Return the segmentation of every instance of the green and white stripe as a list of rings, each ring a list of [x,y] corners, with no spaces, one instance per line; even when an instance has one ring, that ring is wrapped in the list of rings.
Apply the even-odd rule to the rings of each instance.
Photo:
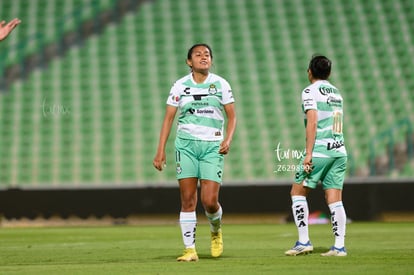
[[[311,109],[317,110],[318,121],[317,126],[317,131],[314,149],[313,150],[313,157],[337,157],[346,156],[347,154],[344,141],[343,130],[343,100],[338,89],[326,80],[319,80],[304,89],[302,93],[302,107],[304,112]],[[305,127],[307,123],[305,114]]]
[[[210,73],[205,82],[199,84],[195,83],[190,74],[182,78],[175,83],[171,89],[167,104],[180,108],[180,113],[178,118],[177,137],[185,139],[200,140],[215,141],[223,139],[224,111],[224,105],[234,102],[232,94],[231,88],[227,81],[217,75]]]

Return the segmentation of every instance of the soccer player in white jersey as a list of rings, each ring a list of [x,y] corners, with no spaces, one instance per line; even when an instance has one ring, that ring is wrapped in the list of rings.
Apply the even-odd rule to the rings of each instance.
[[[168,97],[166,111],[160,135],[158,148],[153,163],[154,167],[160,171],[164,168],[166,161],[165,147],[177,110],[179,110],[178,124],[175,142],[175,156],[176,176],[179,183],[181,202],[181,210],[179,218],[183,241],[185,247],[183,255],[176,260],[186,262],[198,260],[195,244],[197,219],[196,214],[197,196],[197,186],[200,181],[201,193],[201,201],[210,224],[211,234],[211,256],[218,257],[223,253],[223,243],[221,226],[222,208],[218,200],[223,174],[224,157],[229,151],[236,125],[236,118],[233,95],[229,83],[221,77],[210,72],[213,56],[211,48],[206,44],[195,44],[188,51],[186,64],[191,68],[191,73],[177,80],[172,87]],[[223,125],[225,121],[224,113],[227,118],[226,132]]]
[[[342,191],[346,169],[347,155],[345,147],[343,132],[343,100],[337,88],[328,81],[331,71],[331,61],[325,56],[318,55],[312,57],[308,69],[308,78],[311,84],[302,91],[302,106],[305,117],[306,139],[306,146],[305,155],[301,161],[296,174],[295,182],[291,187],[292,209],[293,216],[298,232],[299,238],[293,248],[285,252],[286,255],[293,256],[310,253],[314,250],[309,238],[308,223],[309,210],[306,198],[311,189],[315,189],[320,181],[325,194],[325,199],[331,213],[332,230],[335,242],[328,252],[321,254],[323,256],[347,256],[345,247],[346,215],[342,200]]]

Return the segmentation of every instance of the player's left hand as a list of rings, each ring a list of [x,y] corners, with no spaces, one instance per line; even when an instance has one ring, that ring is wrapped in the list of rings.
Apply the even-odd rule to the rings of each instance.
[[[221,154],[227,154],[229,152],[230,148],[230,142],[229,142],[225,140],[223,140],[220,145],[219,152]]]
[[[304,170],[308,174],[312,172],[313,168],[312,159],[310,155],[307,155],[304,160],[303,162]]]

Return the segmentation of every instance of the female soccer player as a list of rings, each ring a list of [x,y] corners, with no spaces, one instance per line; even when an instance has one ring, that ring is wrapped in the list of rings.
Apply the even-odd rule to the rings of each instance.
[[[197,261],[198,257],[195,247],[196,222],[197,186],[200,181],[201,193],[201,201],[210,224],[211,232],[211,256],[218,257],[223,253],[223,244],[221,227],[222,209],[218,201],[219,193],[223,175],[224,155],[228,154],[236,126],[236,118],[233,95],[229,83],[221,77],[208,71],[212,65],[213,54],[211,48],[206,44],[195,44],[188,50],[186,63],[191,68],[191,73],[177,80],[172,87],[168,97],[165,115],[160,134],[157,152],[153,161],[154,167],[160,171],[165,167],[166,163],[165,147],[170,133],[171,127],[178,109],[180,109],[175,144],[176,177],[179,183],[181,202],[181,210],[179,219],[185,251],[183,255],[177,258],[178,261]],[[227,118],[227,127],[224,133],[224,112]]]
[[[292,210],[299,237],[294,247],[286,251],[286,255],[293,256],[313,252],[313,247],[309,239],[308,226],[309,211],[306,197],[311,189],[315,189],[321,180],[326,202],[331,212],[332,229],[335,239],[335,243],[328,252],[321,254],[323,256],[347,256],[345,245],[346,215],[342,200],[342,191],[346,169],[347,155],[345,147],[343,131],[343,100],[338,89],[328,81],[331,71],[331,61],[325,56],[316,55],[311,59],[308,69],[308,78],[311,84],[302,91],[302,106],[305,117],[306,133],[306,153],[301,162],[301,166],[296,175],[295,182],[291,187]]]

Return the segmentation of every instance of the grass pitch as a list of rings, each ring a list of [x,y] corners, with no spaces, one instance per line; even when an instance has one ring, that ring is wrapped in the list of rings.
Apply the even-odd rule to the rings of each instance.
[[[83,227],[17,228],[0,228],[0,274],[350,274],[414,274],[414,223],[352,223],[347,226],[346,244],[348,252],[348,257],[322,257],[318,254],[326,251],[333,243],[330,225],[310,225],[310,235],[315,249],[312,255],[289,257],[284,255],[284,251],[291,247],[297,239],[295,224],[228,224],[223,226],[224,252],[222,257],[215,259],[209,255],[209,226],[201,223],[197,229],[197,250],[200,258],[199,262],[176,262],[176,258],[183,251],[179,225]]]

